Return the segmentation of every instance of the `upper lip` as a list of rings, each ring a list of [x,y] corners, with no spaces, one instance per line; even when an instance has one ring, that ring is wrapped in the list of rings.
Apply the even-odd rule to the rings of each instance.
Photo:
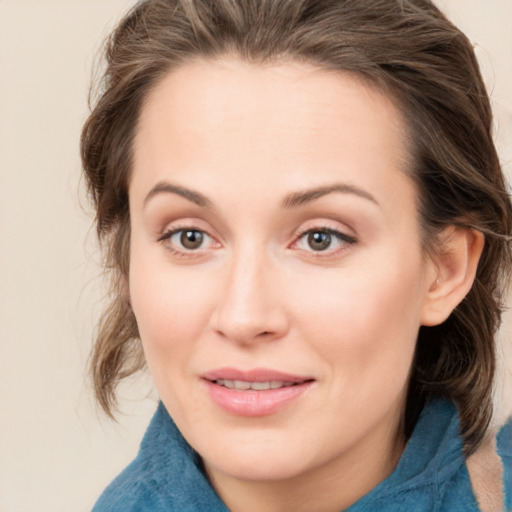
[[[266,368],[258,368],[247,370],[242,370],[228,367],[211,370],[201,375],[204,380],[214,381],[222,379],[227,380],[251,382],[263,382],[272,381],[298,383],[313,380],[313,378],[308,376],[301,376]]]

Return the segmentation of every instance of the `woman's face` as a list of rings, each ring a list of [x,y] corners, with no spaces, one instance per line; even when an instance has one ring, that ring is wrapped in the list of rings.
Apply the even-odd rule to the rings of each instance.
[[[278,480],[348,467],[388,473],[405,396],[415,343],[434,269],[422,251],[414,185],[406,173],[408,162],[404,122],[388,97],[349,74],[323,71],[307,64],[252,65],[233,60],[191,63],[171,73],[157,85],[144,104],[134,144],[134,166],[129,188],[131,224],[129,292],[149,368],[165,406],[189,443],[202,455],[209,473],[245,480]]]

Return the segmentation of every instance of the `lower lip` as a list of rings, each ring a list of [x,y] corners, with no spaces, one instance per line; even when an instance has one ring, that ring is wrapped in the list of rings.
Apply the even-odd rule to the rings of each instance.
[[[288,387],[258,391],[254,390],[238,390],[230,389],[207,380],[205,382],[210,396],[215,403],[227,412],[235,415],[256,417],[269,415],[277,412],[298,398],[312,385],[312,381],[308,381]]]

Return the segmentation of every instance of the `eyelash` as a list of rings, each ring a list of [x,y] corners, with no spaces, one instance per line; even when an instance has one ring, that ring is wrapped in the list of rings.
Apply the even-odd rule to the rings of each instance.
[[[300,230],[295,236],[295,240],[292,245],[293,246],[297,244],[311,234],[316,233],[326,234],[337,240],[342,246],[336,249],[329,249],[316,251],[312,249],[306,251],[311,254],[316,258],[325,258],[335,256],[347,249],[347,245],[352,245],[357,243],[356,239],[339,230],[324,226],[317,226],[315,227],[310,227]]]
[[[174,235],[189,231],[200,233],[204,236],[212,240],[214,239],[206,232],[202,229],[192,226],[185,226],[181,227],[176,227],[172,229],[166,231],[156,240],[163,244],[167,250],[168,250],[174,255],[178,257],[195,257],[202,256],[201,249],[193,250],[192,249],[186,250],[187,249],[182,250],[178,249],[170,243],[170,241]]]
[[[344,246],[333,250],[329,249],[316,251],[312,249],[309,250],[305,249],[303,250],[317,257],[328,257],[333,256],[345,250],[347,245],[352,245],[358,243],[355,238],[346,234],[339,230],[324,226],[320,227],[308,227],[297,232],[294,237],[294,242],[289,246],[292,247],[296,245],[307,236],[313,233],[320,233],[329,235]],[[187,231],[191,231],[199,233],[204,237],[214,240],[207,232],[202,229],[190,225],[175,228],[165,231],[157,240],[158,242],[164,244],[166,249],[178,257],[198,257],[203,255],[201,248],[184,250],[178,249],[169,243],[173,236]]]

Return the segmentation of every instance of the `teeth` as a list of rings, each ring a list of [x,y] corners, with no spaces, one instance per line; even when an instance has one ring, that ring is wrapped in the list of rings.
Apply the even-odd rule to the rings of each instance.
[[[234,380],[234,385],[235,389],[244,390],[250,389],[251,388],[251,384],[248,382],[236,380],[235,382]]]
[[[278,389],[284,387],[289,387],[294,385],[294,383],[290,382],[273,381],[259,382],[252,382],[236,380],[220,379],[216,379],[216,384],[223,386],[229,389],[240,390],[248,390],[250,389],[258,391],[266,390],[271,389]]]
[[[258,391],[262,390],[266,390],[270,389],[270,382],[253,382],[255,383],[251,383],[251,389],[258,390]]]

